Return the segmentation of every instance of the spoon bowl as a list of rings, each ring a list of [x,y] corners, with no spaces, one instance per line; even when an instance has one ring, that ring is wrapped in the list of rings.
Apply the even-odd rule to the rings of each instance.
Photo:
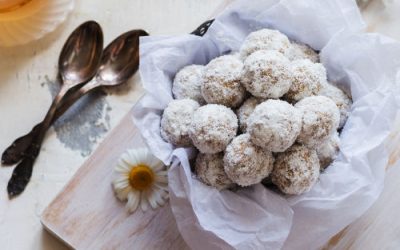
[[[97,82],[101,82],[101,86],[111,86],[121,84],[127,80],[137,71],[139,63],[139,49],[138,51],[139,37],[142,36],[146,36],[149,34],[143,30],[132,30],[121,35],[114,40],[104,49],[103,54],[101,61],[101,65],[95,79]]]

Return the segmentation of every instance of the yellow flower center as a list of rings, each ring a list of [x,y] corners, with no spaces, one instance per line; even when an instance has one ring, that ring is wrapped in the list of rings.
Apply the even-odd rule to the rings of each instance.
[[[129,174],[129,180],[131,187],[137,190],[141,191],[150,188],[154,181],[154,173],[152,169],[148,166],[144,164],[140,164],[135,166],[134,166],[131,170]]]

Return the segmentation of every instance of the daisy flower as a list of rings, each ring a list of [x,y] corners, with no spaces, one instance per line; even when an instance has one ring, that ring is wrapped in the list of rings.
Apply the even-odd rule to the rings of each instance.
[[[168,198],[168,191],[167,170],[163,163],[153,155],[151,153],[147,148],[134,149],[129,150],[121,156],[116,167],[115,168],[116,176],[113,182],[113,188],[118,199],[122,201],[127,201],[126,207],[132,214],[140,205],[142,211],[146,211],[150,206],[154,209],[165,204]]]

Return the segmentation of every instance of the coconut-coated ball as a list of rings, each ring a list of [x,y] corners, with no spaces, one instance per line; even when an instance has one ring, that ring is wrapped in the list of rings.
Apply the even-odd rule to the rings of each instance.
[[[308,191],[311,189],[318,179],[320,171],[320,166],[316,151],[314,149],[310,149],[304,146],[295,144],[286,151],[277,155],[272,173],[271,172],[272,181],[283,193],[293,195],[298,195]]]
[[[224,157],[224,164],[225,172],[232,181],[241,186],[248,186],[259,183],[271,173],[273,166],[274,158],[271,152],[263,149],[260,147],[255,145],[251,142],[249,134],[242,134],[232,140],[226,149]]]
[[[277,30],[267,29],[262,29],[251,33],[247,36],[240,49],[240,56],[244,59],[251,54],[256,51],[261,50],[275,50],[283,54],[288,54],[291,45],[289,40],[286,35]]]
[[[340,140],[338,132],[334,132],[329,138],[316,148],[316,150],[319,160],[321,169],[324,169],[328,167],[335,159],[338,153]]]
[[[207,154],[199,153],[196,159],[195,166],[195,172],[199,179],[201,181],[205,184],[216,188],[219,190],[226,189],[234,186],[234,183],[229,179],[224,170],[224,166],[223,159],[224,153],[211,154]]]
[[[203,153],[215,153],[222,152],[230,142],[236,135],[238,127],[238,121],[234,112],[230,109],[222,105],[212,104],[208,104],[199,108],[194,112],[192,122],[189,131],[189,135],[194,145]]]
[[[246,92],[241,83],[243,64],[238,58],[232,55],[226,55],[214,59],[209,62],[204,69],[203,82],[201,88],[202,95],[208,104],[219,104],[231,107],[237,107],[243,102]]]
[[[164,111],[161,120],[161,135],[163,139],[172,144],[176,146],[188,147],[193,145],[189,136],[189,129],[191,125],[194,112],[198,109],[200,105],[196,101],[189,99],[181,99],[179,100],[174,100],[169,103],[167,107]]]
[[[342,128],[346,122],[349,115],[351,109],[352,101],[350,97],[343,91],[339,88],[329,83],[325,84],[323,84],[320,92],[319,95],[325,96],[329,98],[336,104],[339,109],[340,113],[340,119],[339,128]]]
[[[251,137],[252,142],[268,151],[277,152],[282,152],[289,148],[295,141],[301,130],[302,125],[301,112],[290,104],[284,101],[270,99],[258,105],[248,119],[248,126],[247,130]]]
[[[318,63],[319,61],[319,54],[310,47],[308,45],[295,42],[292,42],[291,47],[287,55],[288,59],[292,61],[303,59],[308,59],[314,63]]]
[[[275,99],[280,97],[287,93],[291,86],[292,82],[291,64],[289,60],[282,54],[276,51],[259,50],[250,55],[244,62],[243,75],[242,82],[247,91],[248,91],[254,96],[261,98],[273,98]]]
[[[314,63],[307,59],[303,59],[301,60],[297,60],[292,62],[291,66],[292,78],[292,83],[289,90],[284,98],[292,102],[296,102],[306,97],[311,96],[318,95],[321,89],[322,85],[327,83],[327,77],[325,68],[322,64],[318,63]]]
[[[238,117],[239,123],[240,128],[241,132],[245,133],[247,129],[247,120],[248,118],[254,110],[256,106],[262,102],[262,99],[261,99],[254,97],[250,97],[237,109],[236,113]]]
[[[335,132],[339,125],[340,118],[340,114],[339,110],[336,105],[332,100],[327,97],[323,96],[312,96],[303,99],[297,103],[296,103],[295,107],[299,109],[302,113],[302,128],[300,133],[297,139],[298,142],[305,145],[309,147],[316,147],[322,143],[326,140]]]
[[[204,66],[202,65],[190,65],[181,69],[176,75],[174,79],[173,84],[172,91],[175,99],[192,99],[196,101],[201,105],[205,105],[205,101],[201,93],[201,87],[202,83]]]

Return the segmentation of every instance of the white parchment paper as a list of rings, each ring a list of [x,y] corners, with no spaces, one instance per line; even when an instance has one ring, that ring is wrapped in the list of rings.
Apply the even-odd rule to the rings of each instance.
[[[400,107],[399,90],[395,83],[400,63],[400,44],[382,35],[361,33],[364,25],[355,2],[346,0],[299,0],[293,1],[263,0],[241,0],[233,3],[217,18],[204,37],[189,35],[169,37],[152,36],[141,39],[141,55],[140,74],[147,94],[133,109],[133,119],[153,153],[171,167],[169,173],[170,203],[181,234],[190,247],[194,249],[314,249],[322,245],[331,237],[366,211],[377,198],[382,190],[385,168],[388,161],[388,154],[384,145],[392,128],[397,111]],[[278,29],[293,39],[306,43],[321,52],[321,60],[327,69],[329,79],[339,84],[351,94],[354,102],[351,113],[341,135],[340,153],[334,163],[321,175],[319,180],[310,192],[299,196],[282,196],[265,188],[260,184],[237,192],[225,191],[220,192],[199,182],[191,173],[189,159],[193,157],[194,149],[175,148],[160,138],[160,119],[163,110],[172,99],[171,86],[175,73],[184,66],[192,64],[206,64],[213,58],[225,53],[238,50],[247,33],[265,27]]]

